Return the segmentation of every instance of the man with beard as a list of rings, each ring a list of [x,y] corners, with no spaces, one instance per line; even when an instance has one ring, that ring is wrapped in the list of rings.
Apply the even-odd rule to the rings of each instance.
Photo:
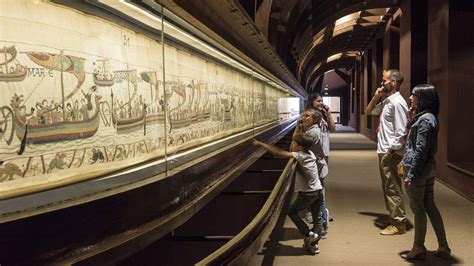
[[[399,88],[403,81],[403,77],[399,70],[393,69],[383,72],[383,79],[381,83],[381,87],[377,88],[375,94],[365,110],[365,114],[380,115],[379,124],[377,131],[377,150],[379,161],[379,167],[382,183],[385,204],[390,216],[390,221],[387,221],[382,225],[387,227],[380,232],[381,235],[389,235],[404,234],[406,231],[406,219],[401,182],[401,178],[397,174],[396,167],[401,160],[404,153],[404,139],[408,117],[408,107],[406,101],[399,92]]]

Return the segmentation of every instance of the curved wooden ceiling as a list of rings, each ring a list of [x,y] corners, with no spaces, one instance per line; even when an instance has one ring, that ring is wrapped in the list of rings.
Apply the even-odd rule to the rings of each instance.
[[[269,41],[293,72],[305,89],[309,91],[317,77],[329,69],[326,65],[341,68],[351,68],[355,58],[355,52],[364,50],[371,41],[382,33],[387,20],[392,16],[399,4],[399,0],[368,0],[364,1],[356,0],[299,0],[274,0],[269,14],[270,20],[268,30]],[[332,60],[327,59],[338,53],[342,53],[337,64]]]

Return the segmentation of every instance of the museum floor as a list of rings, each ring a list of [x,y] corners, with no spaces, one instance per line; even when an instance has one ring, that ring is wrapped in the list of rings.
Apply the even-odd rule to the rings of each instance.
[[[336,133],[331,135],[332,147],[339,149],[331,151],[330,162],[330,173],[327,182],[327,202],[331,215],[335,219],[330,224],[328,238],[320,241],[320,255],[311,256],[301,248],[302,238],[294,225],[288,217],[281,219],[275,228],[270,239],[253,259],[249,265],[387,265],[404,265],[411,264],[401,259],[399,253],[410,249],[413,241],[414,231],[411,227],[405,235],[389,236],[378,235],[380,230],[374,222],[384,216],[386,212],[383,202],[377,165],[377,156],[372,142],[359,134],[351,133]],[[444,219],[448,240],[453,252],[453,259],[449,261],[440,259],[429,253],[425,262],[418,262],[414,265],[446,265],[459,264],[474,265],[474,205],[441,183],[435,182],[435,199]],[[437,248],[436,239],[430,224],[427,233],[426,246],[430,251]],[[413,215],[411,210],[407,210],[408,221],[413,222]],[[354,142],[359,150],[353,150]]]

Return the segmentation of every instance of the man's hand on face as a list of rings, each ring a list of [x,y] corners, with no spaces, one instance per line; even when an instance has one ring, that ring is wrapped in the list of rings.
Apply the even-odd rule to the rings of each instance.
[[[374,96],[379,97],[381,97],[383,95],[384,91],[384,85],[380,86],[382,87],[377,88],[377,89]]]

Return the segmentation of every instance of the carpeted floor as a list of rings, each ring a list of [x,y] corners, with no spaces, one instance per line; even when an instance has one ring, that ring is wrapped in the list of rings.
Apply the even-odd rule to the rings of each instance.
[[[288,217],[283,217],[275,228],[270,239],[253,259],[249,265],[410,265],[450,265],[457,264],[474,265],[474,204],[463,198],[440,183],[436,182],[435,187],[435,199],[444,219],[448,239],[453,252],[453,258],[448,261],[440,259],[430,253],[425,261],[415,263],[407,262],[400,258],[399,253],[411,249],[414,232],[412,228],[404,235],[390,236],[379,236],[380,229],[375,225],[375,221],[386,216],[386,212],[382,196],[376,151],[374,143],[359,134],[340,133],[331,135],[332,148],[339,142],[338,150],[331,151],[329,176],[327,180],[327,204],[334,221],[330,223],[328,239],[320,241],[320,255],[311,256],[302,249],[302,237]],[[427,250],[433,250],[437,248],[436,237],[429,223],[426,241]],[[352,148],[354,143],[364,143],[364,145],[372,145],[373,150],[357,150]],[[407,218],[413,223],[413,215],[406,200]]]

